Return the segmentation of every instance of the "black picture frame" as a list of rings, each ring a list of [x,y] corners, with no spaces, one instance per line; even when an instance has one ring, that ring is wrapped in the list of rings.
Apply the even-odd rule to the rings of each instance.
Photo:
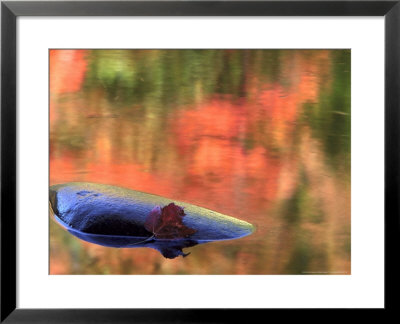
[[[1,3],[1,190],[1,322],[10,323],[133,323],[163,322],[186,323],[215,322],[235,322],[245,317],[250,321],[258,316],[265,316],[266,309],[233,309],[95,309],[21,309],[16,307],[17,294],[16,279],[16,204],[17,182],[16,165],[17,161],[16,150],[17,127],[16,122],[16,43],[17,39],[16,20],[18,16],[384,16],[385,20],[385,311],[393,310],[397,307],[395,296],[399,281],[396,267],[392,264],[399,254],[399,185],[400,73],[400,0],[394,1],[125,1],[121,2],[117,1],[5,1]]]

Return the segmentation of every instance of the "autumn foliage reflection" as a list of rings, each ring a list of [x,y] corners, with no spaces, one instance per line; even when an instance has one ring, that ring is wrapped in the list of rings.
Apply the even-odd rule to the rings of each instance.
[[[135,274],[273,274],[323,272],[350,273],[350,152],[348,148],[350,108],[350,52],[339,50],[178,51],[64,51],[58,50],[50,53],[50,184],[72,181],[92,181],[122,186],[192,203],[243,219],[257,226],[256,234],[243,239],[193,247],[191,257],[165,261],[157,252],[147,249],[118,249],[106,248],[79,241],[51,222],[50,255],[50,270],[52,274],[130,273]]]

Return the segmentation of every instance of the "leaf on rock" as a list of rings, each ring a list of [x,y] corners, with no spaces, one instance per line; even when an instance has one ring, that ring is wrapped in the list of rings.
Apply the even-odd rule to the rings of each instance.
[[[174,204],[175,203],[170,203],[170,204],[162,208],[159,206],[154,207],[153,209],[147,217],[144,226],[146,230],[153,233],[155,238],[160,239],[183,239],[188,237],[197,231],[183,224],[183,218],[185,215],[183,208]]]

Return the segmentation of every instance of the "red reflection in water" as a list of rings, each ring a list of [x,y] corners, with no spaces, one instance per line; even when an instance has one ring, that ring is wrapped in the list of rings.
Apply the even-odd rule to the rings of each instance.
[[[50,90],[51,94],[60,94],[78,91],[81,89],[87,68],[87,62],[85,59],[86,51],[82,50],[50,50]]]

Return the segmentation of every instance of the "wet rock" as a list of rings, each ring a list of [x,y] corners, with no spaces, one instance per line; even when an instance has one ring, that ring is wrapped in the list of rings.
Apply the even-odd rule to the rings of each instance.
[[[251,234],[255,229],[252,225],[244,221],[204,208],[154,195],[118,187],[100,184],[73,182],[51,186],[49,192],[49,197],[51,208],[57,221],[72,234],[81,239],[93,243],[110,247],[149,247],[159,250],[165,257],[173,258],[179,255],[187,255],[182,252],[182,248],[193,246],[198,244],[221,240],[237,239]],[[144,226],[146,219],[155,206],[166,206],[172,202],[184,208],[185,215],[183,221],[184,225],[195,230],[194,234],[184,239],[157,239]]]

